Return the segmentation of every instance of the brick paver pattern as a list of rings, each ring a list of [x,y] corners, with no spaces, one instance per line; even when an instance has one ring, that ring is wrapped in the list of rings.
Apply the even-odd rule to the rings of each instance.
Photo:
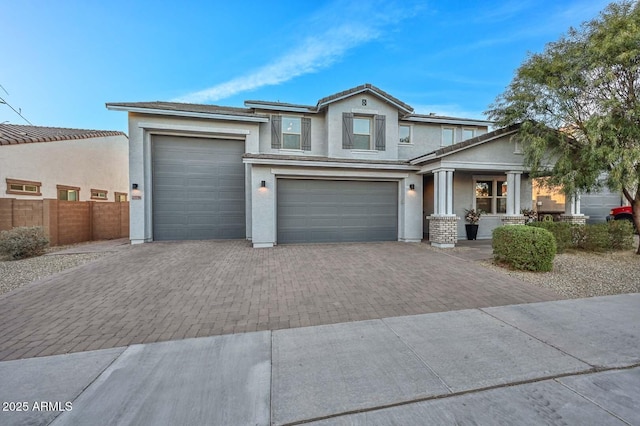
[[[80,267],[68,270],[0,297],[0,361],[123,346],[134,344],[261,330],[269,330],[473,308],[553,300],[561,298],[552,292],[484,268],[476,263],[432,250],[422,244],[397,243],[284,245],[269,249],[253,249],[247,241],[197,241],[142,244],[133,246]]]

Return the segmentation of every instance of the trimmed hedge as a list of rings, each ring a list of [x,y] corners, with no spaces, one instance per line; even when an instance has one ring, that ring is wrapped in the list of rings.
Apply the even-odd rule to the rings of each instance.
[[[46,247],[49,243],[49,239],[45,235],[42,227],[17,227],[10,230],[0,232],[0,253],[8,256],[12,259],[20,259],[42,255]]]
[[[535,222],[527,224],[528,226],[546,229],[552,233],[555,239],[558,253],[562,253],[568,249],[578,249],[587,251],[600,252],[612,250],[627,250],[633,248],[633,225],[628,221],[611,221],[607,223],[580,225],[563,222]]]
[[[550,271],[553,266],[553,262],[556,252],[556,243],[553,234],[545,229],[538,227],[534,227],[518,225],[506,225],[498,227],[493,230],[493,239],[492,243],[494,258],[497,262],[505,263],[516,269],[534,271]]]

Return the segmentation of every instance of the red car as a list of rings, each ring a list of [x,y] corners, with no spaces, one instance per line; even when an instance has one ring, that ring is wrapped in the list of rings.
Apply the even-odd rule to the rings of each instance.
[[[611,208],[609,216],[607,216],[607,221],[614,220],[630,220],[633,224],[632,210],[632,206],[623,206],[619,207]]]

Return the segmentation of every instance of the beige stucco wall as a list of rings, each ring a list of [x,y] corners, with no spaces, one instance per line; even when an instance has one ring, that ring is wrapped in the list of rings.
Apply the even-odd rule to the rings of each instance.
[[[80,187],[80,201],[90,200],[92,189],[107,190],[108,201],[114,201],[114,192],[129,193],[128,164],[128,141],[125,135],[63,141],[30,143],[0,146],[0,180],[3,186],[0,197],[22,199],[40,199],[44,198],[57,199],[57,185]],[[41,196],[6,194],[6,178],[41,182]]]
[[[418,157],[427,153],[432,152],[442,147],[442,133],[444,127],[454,128],[454,143],[462,142],[462,129],[473,129],[476,131],[475,135],[478,136],[487,133],[487,127],[443,125],[432,123],[421,123],[417,122],[401,121],[398,125],[406,125],[411,127],[411,144],[398,143],[398,159],[402,159],[406,160]],[[396,140],[400,139],[396,135]]]

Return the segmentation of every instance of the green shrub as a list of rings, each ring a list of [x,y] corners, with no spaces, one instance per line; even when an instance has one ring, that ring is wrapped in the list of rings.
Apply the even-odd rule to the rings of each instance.
[[[587,251],[600,252],[611,250],[627,250],[633,248],[633,225],[628,221],[623,220],[621,221],[613,221],[606,223],[582,225],[572,224],[564,222],[535,222],[527,225],[545,229],[551,232],[555,239],[558,253],[564,252],[568,249],[578,249]]]
[[[556,243],[553,234],[547,230],[540,227],[515,225],[506,225],[498,227],[493,230],[493,239],[492,244],[493,248],[494,258],[497,262],[505,263],[516,269],[535,271],[550,271],[553,266],[553,260],[556,253]]]
[[[575,248],[577,242],[580,238],[580,229],[575,229],[582,225],[573,225],[566,222],[559,222],[543,221],[541,222],[533,222],[526,225],[544,229],[552,233],[555,239],[557,249],[557,253],[563,253],[568,249]]]
[[[633,240],[634,230],[632,222],[625,220],[616,220],[608,222],[608,227],[611,249],[616,250],[629,250],[633,248],[634,238]]]
[[[604,223],[600,223],[598,224],[592,224],[584,226],[583,234],[583,238],[577,241],[576,247],[586,251],[599,252],[603,252],[609,250],[611,247],[609,235],[608,224]]]
[[[10,230],[0,232],[0,253],[8,256],[12,259],[21,259],[40,255],[44,253],[44,250],[49,243],[49,239],[44,234],[43,228],[39,227],[17,227]]]

